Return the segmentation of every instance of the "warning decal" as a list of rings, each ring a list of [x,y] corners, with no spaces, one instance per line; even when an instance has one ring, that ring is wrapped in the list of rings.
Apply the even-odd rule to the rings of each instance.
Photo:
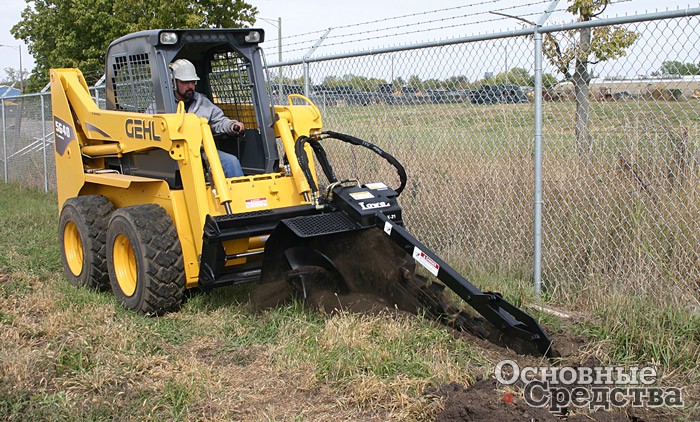
[[[373,183],[369,183],[365,184],[365,188],[366,187],[373,190],[387,190],[388,188],[389,187],[385,184],[381,182],[375,182]]]
[[[386,221],[384,227],[384,231],[387,235],[391,235],[392,230],[392,226],[390,222]]]
[[[374,198],[374,194],[373,196],[369,191],[361,191],[359,192],[354,192],[350,193],[350,195],[353,199],[358,200],[364,200]]]
[[[440,266],[431,258],[418,248],[414,246],[413,256],[414,260],[420,264],[433,274],[433,275],[437,277]]]
[[[263,197],[261,198],[246,199],[245,202],[246,208],[250,209],[252,208],[267,207],[268,205],[267,198]]]

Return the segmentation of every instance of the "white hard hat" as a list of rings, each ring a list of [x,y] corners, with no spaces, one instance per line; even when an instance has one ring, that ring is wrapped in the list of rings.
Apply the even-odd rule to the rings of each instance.
[[[185,59],[178,59],[170,65],[173,73],[173,78],[184,82],[193,81],[199,81],[200,79],[197,75],[194,65],[189,61]]]

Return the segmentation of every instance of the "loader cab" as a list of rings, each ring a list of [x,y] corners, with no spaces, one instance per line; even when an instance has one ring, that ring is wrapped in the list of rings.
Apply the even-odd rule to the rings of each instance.
[[[264,78],[262,52],[259,45],[264,39],[263,29],[190,29],[186,30],[151,30],[134,33],[114,41],[108,48],[106,62],[106,109],[146,113],[175,113],[178,106],[173,93],[174,83],[169,64],[182,57],[194,63],[199,79],[195,91],[206,96],[230,118],[243,122],[246,128],[244,136],[235,138],[223,136],[215,136],[218,148],[235,155],[240,159],[245,175],[275,172],[280,167],[271,114],[271,105]],[[119,166],[120,171],[129,174],[164,179],[173,189],[181,186],[176,163],[162,149],[128,155],[110,164]]]

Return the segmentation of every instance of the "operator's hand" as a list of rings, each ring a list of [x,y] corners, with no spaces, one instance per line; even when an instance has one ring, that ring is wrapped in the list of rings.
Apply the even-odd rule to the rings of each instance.
[[[245,131],[245,127],[243,123],[238,121],[235,121],[232,125],[231,127],[234,134],[238,135],[242,135]]]

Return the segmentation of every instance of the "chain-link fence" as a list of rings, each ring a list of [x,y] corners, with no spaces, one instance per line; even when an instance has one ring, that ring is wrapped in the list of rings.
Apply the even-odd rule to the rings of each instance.
[[[2,149],[4,180],[42,189],[47,190],[55,185],[55,173],[53,164],[53,135],[51,119],[50,97],[42,94],[0,98],[0,102],[2,121]]]
[[[468,276],[486,282],[508,278],[542,283],[542,291],[556,298],[576,298],[588,291],[619,291],[695,305],[700,301],[700,76],[668,75],[664,67],[669,62],[698,63],[700,55],[700,8],[588,23],[594,42],[599,30],[634,35],[623,56],[611,60],[612,50],[623,45],[618,38],[609,49],[609,60],[590,60],[584,85],[564,82],[561,68],[547,58],[547,47],[557,38],[561,51],[587,27],[577,24],[538,28],[544,39],[544,54],[538,59],[537,36],[532,29],[445,42],[269,65],[274,98],[292,93],[306,93],[322,110],[325,128],[366,139],[395,156],[406,168],[410,180],[400,199],[410,231]],[[55,183],[49,97],[26,96],[2,99],[4,180],[52,190]],[[330,139],[325,146],[339,178],[356,177],[363,182],[380,181],[399,185],[393,168],[371,154]]]

